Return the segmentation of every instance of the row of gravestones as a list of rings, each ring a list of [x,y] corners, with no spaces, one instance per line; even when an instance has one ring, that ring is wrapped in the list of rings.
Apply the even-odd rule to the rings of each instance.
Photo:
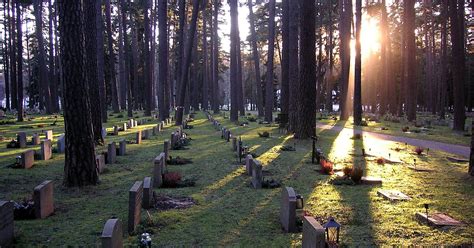
[[[284,187],[282,191],[280,211],[280,221],[285,232],[297,232],[296,219],[296,205],[297,195],[293,188],[289,187]],[[303,238],[302,247],[307,248],[322,248],[326,247],[325,234],[325,230],[314,217],[308,216],[303,216]],[[245,163],[246,175],[252,176],[252,186],[256,189],[261,188],[263,179],[262,172],[262,166],[260,162],[252,157],[249,153],[245,158]],[[223,126],[208,113],[206,111],[207,118],[213,125],[217,129],[221,131],[221,137],[227,141],[232,140],[232,150],[240,157],[246,153],[242,152],[245,150],[242,145],[242,141],[232,136],[231,132]]]
[[[45,181],[34,188],[33,197],[35,218],[40,219],[46,218],[54,213],[54,206],[53,185],[53,181]],[[9,201],[0,201],[0,247],[11,247],[14,237],[14,206],[13,202]]]

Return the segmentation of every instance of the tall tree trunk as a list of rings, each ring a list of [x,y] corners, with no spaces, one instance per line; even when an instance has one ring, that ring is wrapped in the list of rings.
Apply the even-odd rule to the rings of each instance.
[[[57,74],[55,60],[55,52],[58,57],[57,51],[54,50],[54,44],[53,40],[54,36],[54,26],[53,22],[55,13],[53,11],[53,5],[52,0],[49,0],[48,6],[49,16],[49,51],[49,78],[50,82],[49,87],[51,95],[51,111],[57,113],[55,112],[59,112],[58,88]]]
[[[333,5],[332,0],[331,0],[327,2],[328,4],[328,14],[329,16],[328,21],[328,25],[327,29],[329,33],[327,37],[328,38],[327,45],[328,43],[328,48],[327,55],[329,62],[329,76],[326,77],[326,102],[325,107],[328,112],[332,112],[333,111],[333,107],[332,94],[334,86],[332,81],[333,79],[334,57],[333,52],[333,24],[332,15]]]
[[[120,101],[119,100],[121,110],[125,110],[126,108],[127,89],[128,75],[127,65],[128,61],[126,61],[125,56],[125,48],[124,41],[123,26],[124,24],[122,11],[123,7],[120,3],[119,6],[119,11],[118,15],[119,28],[118,51],[119,51],[118,55],[119,71],[119,82],[120,88],[119,86],[120,91],[119,95]]]
[[[5,94],[6,106],[5,106],[8,111],[11,107],[10,102],[10,86],[11,68],[10,66],[12,59],[10,51],[11,47],[11,42],[10,21],[9,0],[5,0],[3,1],[4,5],[4,15],[3,26],[5,31],[4,34],[4,67],[5,75],[4,73],[5,85]],[[8,38],[7,36],[8,33]]]
[[[316,52],[315,39],[316,41],[315,29],[316,17],[315,4],[315,0],[301,0],[300,36],[300,77],[297,97],[301,100],[301,104],[298,107],[298,125],[295,131],[295,137],[299,139],[306,139],[315,135],[316,125],[316,61]]]
[[[230,121],[234,122],[238,121],[238,106],[239,102],[238,97],[238,79],[237,81],[238,73],[238,69],[237,42],[239,42],[237,37],[238,27],[237,25],[238,21],[238,5],[237,0],[229,0],[231,20],[230,43],[231,41],[230,58],[230,94],[231,100]]]
[[[219,72],[218,68],[219,62],[219,48],[218,25],[218,17],[220,4],[220,0],[214,0],[213,23],[213,31],[212,29],[213,35],[213,39],[212,43],[213,49],[213,56],[214,58],[212,67],[213,75],[212,92],[212,96],[214,104],[213,105],[213,109],[214,113],[218,113],[219,111],[219,86],[218,82],[219,76]]]
[[[254,62],[255,70],[255,82],[257,89],[257,104],[258,116],[263,118],[264,114],[264,104],[263,99],[264,99],[261,79],[260,68],[260,62],[259,60],[260,58],[258,50],[257,41],[257,37],[255,29],[255,17],[253,11],[253,7],[252,0],[248,0],[249,12],[249,17],[251,37],[252,49],[253,58]]]
[[[474,176],[474,119],[471,123],[471,142],[470,159],[468,173],[472,176]]]
[[[144,69],[144,82],[146,90],[145,91],[145,116],[151,116],[153,96],[152,77],[152,57],[150,53],[151,37],[151,29],[149,13],[150,9],[150,0],[143,0],[144,20],[145,31],[144,44],[144,60],[145,64]]]
[[[176,86],[175,85],[176,90],[180,90],[180,86],[183,68],[183,64],[185,53],[184,48],[185,50],[185,28],[187,20],[186,9],[186,1],[184,0],[179,0],[178,19],[179,17],[179,27],[177,36],[178,44],[176,64],[175,68]],[[180,96],[179,92],[175,92],[176,96],[174,101],[178,102],[180,101],[179,96]]]
[[[439,118],[441,119],[445,119],[446,98],[447,94],[446,91],[447,85],[448,69],[447,46],[447,30],[448,10],[448,0],[442,0],[441,15],[441,44],[440,59],[441,61],[439,91],[439,102],[438,100]]]
[[[415,10],[414,8],[415,0],[407,0],[403,2],[405,3],[404,14],[404,22],[406,42],[406,68],[408,68],[405,73],[406,78],[405,83],[406,101],[406,105],[407,117],[408,121],[416,121],[417,95],[417,91],[416,68],[416,55],[415,32],[414,34],[415,26]]]
[[[387,1],[383,0],[381,2],[382,7],[381,12],[381,21],[380,25],[381,33],[381,39],[380,46],[381,44],[380,59],[381,63],[380,63],[383,82],[381,94],[380,114],[383,115],[389,110],[388,106],[390,103],[390,88],[391,84],[390,76],[388,72],[388,64],[387,51],[389,46],[388,41],[388,36],[389,36],[387,19],[386,2]]]
[[[104,64],[104,54],[105,56],[104,47],[104,26],[102,14],[102,1],[97,1],[96,7],[95,11],[96,11],[96,27],[96,40],[95,38],[96,45],[97,75],[98,79],[97,83],[99,92],[99,101],[97,104],[92,106],[100,106],[101,112],[101,118],[102,122],[106,123],[108,118],[107,109],[107,100],[106,102],[107,97],[105,81]],[[93,99],[93,95],[89,96]]]
[[[49,80],[47,72],[46,61],[46,57],[45,52],[46,48],[44,44],[43,29],[42,0],[34,0],[35,25],[36,30],[35,33],[38,44],[38,51],[37,55],[39,71],[38,75],[38,79],[40,90],[39,89],[40,95],[40,106],[42,105],[45,107],[47,115],[52,113],[51,104],[51,96],[49,86]]]
[[[464,16],[464,0],[453,0],[449,2],[449,12],[451,24],[452,59],[453,88],[454,106],[454,121],[453,130],[460,131],[464,131],[466,117],[465,112],[465,99],[466,95],[465,81],[465,59]]]
[[[286,126],[288,119],[287,121],[289,110],[289,58],[290,54],[289,49],[289,11],[290,5],[289,0],[283,0],[282,3],[282,50],[281,73],[281,112],[285,118],[282,120],[280,120],[281,126]]]
[[[356,51],[355,58],[355,72],[354,95],[354,125],[359,126],[362,124],[362,83],[361,72],[362,68],[361,49],[360,33],[361,33],[362,9],[362,0],[356,0],[356,40],[355,47]]]
[[[16,42],[17,38],[16,31],[16,15],[15,6],[14,2],[11,2],[10,7],[11,5],[11,12],[12,14],[10,20],[10,29],[11,33],[10,34],[11,38],[10,39],[11,41],[10,45],[11,51],[10,49],[11,67],[11,104],[12,109],[18,109],[18,81],[17,66],[18,62],[17,55],[17,46]]]
[[[178,93],[180,94],[176,115],[176,125],[181,125],[183,120],[184,102],[186,94],[186,90],[188,82],[188,72],[189,66],[191,62],[191,54],[195,32],[196,31],[197,21],[201,0],[193,0],[193,6],[191,24],[190,22],[189,42],[186,44],[184,60],[180,85],[180,89]]]
[[[245,104],[244,99],[245,99],[242,79],[243,75],[242,74],[242,61],[241,54],[242,56],[241,47],[241,43],[239,27],[238,22],[237,24],[237,49],[236,53],[237,57],[237,79],[238,99],[238,107],[240,116],[245,116]]]
[[[169,100],[168,95],[166,90],[169,86],[168,77],[168,61],[169,53],[168,49],[167,20],[167,10],[168,12],[167,0],[159,0],[158,4],[159,38],[159,74],[158,72],[159,80],[159,90],[158,94],[160,102],[158,106],[159,108],[159,112],[160,120],[164,120],[169,117]]]
[[[21,3],[20,2],[16,2],[17,21],[16,26],[17,24],[17,81],[18,85],[17,86],[17,106],[18,114],[17,118],[18,122],[22,122],[23,120],[23,84],[23,55],[22,32],[22,26],[21,17],[22,15],[20,7]]]
[[[350,66],[351,57],[350,52],[351,29],[352,11],[352,0],[340,0],[339,4],[340,20],[339,26],[340,38],[340,56],[341,70],[340,91],[340,95],[339,108],[341,113],[340,120],[347,120],[349,117],[349,111],[347,102],[349,98],[348,93]]]
[[[117,84],[115,66],[115,60],[116,62],[115,54],[113,46],[113,38],[111,18],[111,7],[110,0],[105,0],[106,25],[107,37],[107,42],[109,53],[109,61],[108,59],[109,65],[108,65],[110,72],[110,80],[111,94],[112,108],[115,114],[119,112],[119,105],[117,91]]]
[[[85,77],[85,69],[83,59],[84,43],[76,41],[83,41],[83,30],[81,1],[58,0],[59,26],[60,33],[61,53],[64,71],[63,75],[64,89],[64,116],[66,140],[66,144],[64,174],[64,179],[63,184],[69,187],[91,185],[98,184],[98,175],[95,160],[94,139],[91,121],[91,106],[89,100],[87,87],[84,87]],[[95,1],[89,0],[95,4]]]
[[[275,28],[275,0],[270,0],[269,5],[269,13],[268,36],[268,52],[266,80],[265,93],[265,120],[269,122],[273,122],[273,107],[274,99],[273,84],[274,76],[273,71],[274,62]]]
[[[84,0],[84,9],[85,31],[85,35],[84,35],[86,47],[86,59],[85,68],[87,69],[86,74],[86,84],[89,91],[90,106],[100,106],[100,98],[101,98],[99,86],[100,82],[98,75],[98,57],[97,28],[97,6],[101,3],[94,0]],[[93,128],[94,140],[96,144],[103,144],[104,140],[102,136],[102,122],[101,115],[95,114],[91,115]]]
[[[207,6],[206,6],[203,11],[202,17],[203,23],[203,34],[202,38],[203,50],[203,78],[202,83],[203,81],[202,92],[202,108],[203,110],[207,110],[209,105],[209,99],[208,101],[209,92],[208,61],[208,54],[207,33],[207,23],[208,15]]]
[[[289,131],[294,132],[296,131],[298,124],[298,117],[297,113],[300,102],[301,99],[298,98],[299,86],[299,61],[298,57],[299,51],[298,39],[299,35],[299,2],[296,4],[290,4],[289,9],[289,71],[289,79],[292,83],[292,85],[289,89],[289,100],[290,98],[289,107]]]

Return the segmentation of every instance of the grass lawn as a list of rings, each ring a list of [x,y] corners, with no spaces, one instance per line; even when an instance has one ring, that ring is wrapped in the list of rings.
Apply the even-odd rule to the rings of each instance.
[[[329,182],[335,176],[321,175],[317,166],[311,164],[311,141],[299,141],[279,133],[277,128],[252,122],[246,127],[236,126],[220,116],[215,116],[257,154],[270,178],[280,180],[283,186],[291,186],[305,198],[305,210],[322,223],[332,216],[342,224],[341,235],[342,245],[363,247],[397,245],[453,245],[472,244],[474,235],[474,208],[474,178],[467,176],[467,164],[450,163],[446,158],[447,154],[435,151],[420,157],[412,153],[413,148],[391,142],[374,142],[351,139],[351,132],[321,131],[318,145],[335,164],[335,170],[354,164],[365,169],[365,175],[383,177],[383,186],[336,186]],[[244,176],[244,168],[239,165],[230,144],[220,138],[220,133],[207,120],[202,113],[198,113],[192,130],[186,130],[193,140],[188,150],[171,151],[169,155],[192,158],[193,164],[167,167],[169,171],[180,171],[184,177],[192,177],[197,179],[195,187],[172,189],[155,189],[156,193],[177,196],[191,196],[198,204],[188,209],[163,211],[149,210],[154,225],[147,224],[146,211],[142,212],[143,225],[138,229],[152,232],[153,244],[159,247],[197,247],[220,246],[253,247],[282,247],[301,246],[301,233],[287,234],[282,232],[279,222],[279,204],[281,188],[255,190],[250,187],[250,177]],[[0,142],[0,199],[17,201],[30,196],[35,186],[46,180],[54,180],[55,215],[43,220],[15,221],[16,243],[17,247],[42,246],[79,246],[92,247],[100,244],[99,238],[106,220],[113,217],[122,219],[126,233],[128,206],[128,191],[134,182],[152,174],[153,160],[163,150],[163,142],[175,128],[167,127],[162,134],[143,141],[142,145],[127,145],[127,156],[117,158],[118,162],[108,166],[108,171],[100,177],[101,184],[94,187],[68,189],[62,186],[64,154],[54,154],[51,161],[37,161],[32,169],[26,170],[5,168],[25,149],[5,149],[7,140]],[[424,211],[423,203],[429,203],[431,211],[444,212],[469,225],[450,229],[428,227],[416,221],[414,216],[416,212]],[[29,140],[34,130],[49,129],[36,127],[40,122],[49,125],[55,118],[39,117],[32,121],[14,125],[0,126],[0,134],[12,138],[21,126],[33,125],[36,129],[27,129]],[[379,188],[399,190],[410,196],[412,200],[399,203],[392,203],[377,196]],[[358,153],[362,147],[375,156],[386,156],[390,152],[391,158],[402,160],[406,163],[378,165],[373,158],[350,155]],[[152,127],[152,123],[112,136],[107,136],[106,140],[133,139],[135,130]],[[412,171],[406,167],[416,158],[417,164],[436,170],[428,173]],[[138,237],[125,235],[125,245],[136,245]],[[107,126],[124,122],[126,118],[111,118]],[[279,151],[282,145],[296,146],[296,151]],[[60,134],[63,127],[62,121],[58,121],[59,126],[54,127],[55,136]],[[271,138],[260,138],[257,132],[271,132]],[[402,148],[400,152],[391,149]]]

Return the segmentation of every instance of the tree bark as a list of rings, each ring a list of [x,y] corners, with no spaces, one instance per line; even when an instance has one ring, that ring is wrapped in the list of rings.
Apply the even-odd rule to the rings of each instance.
[[[301,0],[300,36],[300,72],[299,89],[297,97],[301,99],[301,103],[298,107],[298,125],[295,131],[295,138],[302,139],[306,139],[315,135],[316,126],[316,66],[315,25],[316,21],[315,0]]]
[[[4,73],[5,83],[5,96],[6,104],[5,106],[8,111],[11,107],[10,102],[10,79],[11,75],[10,73],[11,69],[10,64],[12,59],[10,55],[11,43],[10,20],[9,1],[10,0],[5,0],[3,1],[4,5],[4,17],[3,24],[5,32],[4,33],[4,54],[3,52],[4,58],[4,66],[5,75]],[[8,38],[7,36],[8,33]]]
[[[214,0],[213,23],[213,42],[212,40],[213,46],[213,56],[214,58],[212,68],[213,74],[212,85],[212,90],[213,96],[212,96],[214,104],[213,105],[213,109],[214,113],[218,113],[219,111],[219,86],[218,82],[219,76],[219,72],[218,68],[219,62],[219,48],[218,25],[218,17],[220,4],[220,0]]]
[[[340,85],[339,108],[341,113],[340,120],[348,120],[349,116],[349,111],[347,102],[349,97],[348,93],[350,66],[351,57],[350,52],[351,29],[352,11],[352,0],[340,0],[339,3],[340,21],[339,25],[340,39],[340,53],[341,75]]]
[[[109,56],[108,65],[110,73],[110,82],[109,82],[111,89],[111,94],[112,108],[114,113],[118,113],[120,111],[119,106],[117,91],[117,85],[115,65],[116,58],[113,46],[113,36],[111,18],[111,7],[110,0],[105,0],[106,25],[107,37],[107,44],[109,52]]]
[[[15,2],[10,2],[11,9],[10,28],[11,43],[10,44],[11,72],[11,109],[18,109],[18,75],[17,70],[18,72],[17,46],[16,21],[16,16],[20,13],[16,13]]]
[[[152,77],[153,79],[152,72],[153,74],[152,67],[152,57],[150,53],[151,37],[151,29],[149,13],[150,7],[150,0],[143,0],[144,22],[145,29],[144,46],[144,82],[146,90],[145,93],[146,98],[145,101],[145,116],[151,116],[153,96]]]
[[[54,50],[54,44],[53,40],[54,36],[54,26],[53,22],[55,13],[53,11],[53,5],[52,0],[49,0],[48,8],[49,12],[49,69],[49,87],[51,95],[51,111],[55,113],[59,112],[59,108],[58,89],[59,85],[58,85],[56,65],[55,61],[55,57],[58,56],[57,51]]]
[[[289,46],[289,11],[290,5],[289,0],[283,0],[282,3],[282,50],[281,73],[281,86],[282,84],[281,93],[281,112],[284,117],[280,122],[280,126],[286,126],[289,110],[289,59],[290,55]]]
[[[96,19],[94,19],[96,22],[96,40],[95,38],[96,46],[97,73],[98,80],[96,84],[98,85],[99,95],[100,96],[98,100],[97,105],[91,105],[94,106],[100,106],[101,114],[101,121],[105,123],[107,122],[108,115],[107,112],[107,92],[105,83],[104,62],[104,54],[105,56],[104,47],[104,27],[102,13],[102,1],[97,1],[97,2],[95,12],[96,10]],[[93,99],[94,95],[90,95],[91,99]],[[93,120],[96,116],[92,116]]]
[[[474,121],[473,119],[471,126],[471,142],[470,159],[468,173],[472,176],[474,176]]]
[[[447,95],[446,91],[447,85],[448,69],[447,46],[447,21],[449,17],[448,14],[448,0],[442,0],[441,15],[441,44],[440,59],[441,61],[439,91],[438,105],[439,113],[439,118],[445,120],[446,97]]]
[[[253,11],[253,5],[252,0],[248,0],[249,12],[250,31],[251,33],[252,53],[254,62],[255,70],[255,82],[257,89],[257,102],[256,100],[257,106],[258,114],[259,118],[264,116],[264,105],[263,98],[264,100],[263,94],[261,78],[259,55],[257,43],[257,37],[255,29],[255,17]]]
[[[40,97],[40,108],[45,106],[46,114],[52,114],[51,103],[51,96],[49,86],[49,82],[46,65],[46,57],[45,52],[46,48],[44,44],[43,29],[42,0],[34,0],[35,27],[35,34],[38,44],[37,54],[38,64],[39,69],[38,78]]]
[[[83,59],[84,43],[76,41],[83,40],[84,27],[82,21],[81,1],[58,0],[59,26],[60,33],[61,53],[64,71],[63,75],[64,89],[64,116],[66,140],[66,144],[64,174],[64,179],[63,184],[68,187],[94,185],[98,183],[98,175],[96,167],[95,158],[94,141],[91,120],[91,107],[89,101],[87,86],[83,84],[86,80],[85,76],[85,69]]]
[[[24,118],[23,117],[24,112],[23,109],[23,55],[22,32],[22,26],[21,17],[22,15],[20,7],[21,3],[20,2],[16,2],[17,21],[16,26],[17,24],[17,81],[17,108],[18,112],[17,119],[18,122],[22,122]]]
[[[359,126],[362,124],[362,83],[361,72],[362,68],[361,49],[360,33],[361,33],[362,9],[362,0],[356,0],[356,40],[355,47],[356,51],[355,58],[355,72],[354,95],[354,100],[353,104],[354,110],[354,125]]]
[[[207,31],[207,23],[208,15],[207,6],[206,6],[203,11],[202,17],[203,23],[203,33],[202,37],[203,51],[203,78],[202,83],[203,81],[202,92],[202,106],[201,106],[203,110],[207,110],[209,105],[209,99],[208,101],[209,92],[208,61],[209,56],[208,55]]]
[[[290,101],[289,110],[289,125],[288,129],[292,132],[295,132],[298,125],[298,117],[297,112],[299,104],[301,99],[298,98],[299,86],[299,61],[298,57],[299,51],[299,44],[298,46],[299,38],[299,3],[295,4],[294,3],[289,6],[289,68],[289,80],[293,83],[289,89],[289,97]]]
[[[230,121],[234,122],[238,121],[238,112],[239,106],[238,108],[239,103],[238,96],[238,79],[237,81],[238,73],[238,69],[237,42],[239,42],[237,37],[238,27],[237,25],[238,21],[238,4],[237,0],[229,0],[231,20],[231,25],[230,38],[231,42],[230,57],[230,92],[231,98]]]
[[[159,116],[161,121],[163,121],[169,117],[169,99],[166,90],[168,87],[169,82],[168,81],[168,59],[169,53],[168,49],[167,22],[167,10],[168,12],[167,0],[159,0],[158,4],[158,8],[159,42],[159,61],[158,59],[159,67],[159,74],[158,72],[159,82],[158,92],[159,100]]]
[[[274,63],[275,27],[275,0],[269,0],[269,13],[268,36],[268,53],[266,78],[265,95],[265,119],[268,123],[273,121],[273,112],[274,94],[273,90],[274,68],[273,69]]]
[[[416,55],[415,32],[414,34],[415,26],[415,7],[414,9],[415,0],[407,0],[403,2],[405,3],[404,13],[404,22],[406,42],[406,68],[405,75],[406,79],[405,82],[406,104],[407,117],[408,121],[416,121],[417,97],[417,92],[416,69]]]

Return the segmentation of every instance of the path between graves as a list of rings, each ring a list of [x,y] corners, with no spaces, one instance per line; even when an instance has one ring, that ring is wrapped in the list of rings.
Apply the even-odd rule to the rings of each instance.
[[[339,132],[343,130],[352,130],[355,134],[359,134],[363,135],[365,139],[374,139],[405,143],[413,146],[417,146],[434,150],[438,150],[449,153],[468,158],[470,154],[470,149],[468,146],[456,145],[433,141],[424,140],[405,137],[383,134],[371,132],[349,128],[345,128],[340,126],[335,126],[324,124],[317,124],[317,128],[330,131]]]

